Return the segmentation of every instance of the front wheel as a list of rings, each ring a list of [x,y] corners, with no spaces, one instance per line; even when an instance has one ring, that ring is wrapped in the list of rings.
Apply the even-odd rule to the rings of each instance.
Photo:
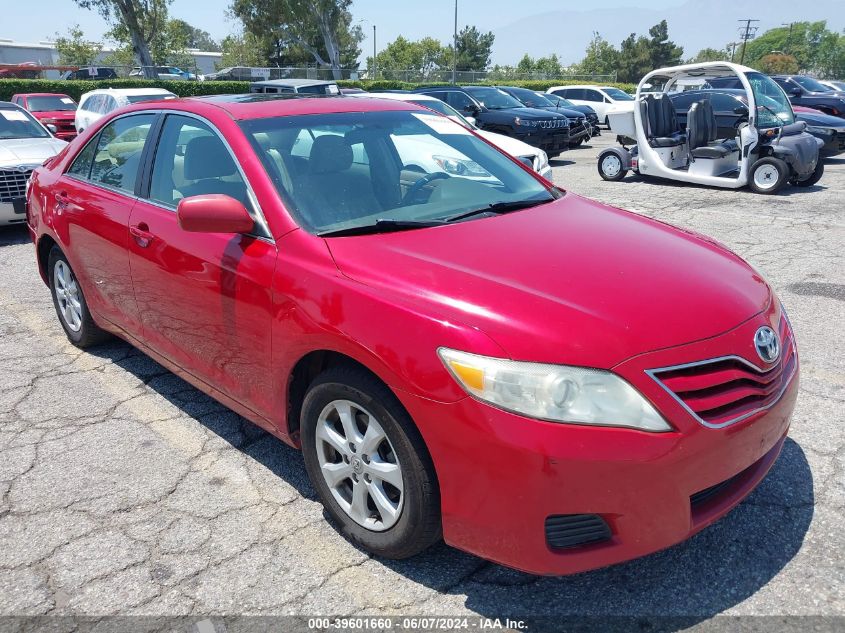
[[[749,175],[748,185],[754,192],[762,194],[774,194],[783,187],[787,180],[790,173],[790,169],[786,162],[778,158],[772,157],[765,157],[756,161],[752,166]]]
[[[303,404],[301,421],[302,441],[306,470],[325,508],[347,537],[371,553],[388,558],[400,559],[412,556],[426,549],[440,538],[441,528],[439,491],[432,463],[421,437],[407,413],[390,390],[373,376],[356,367],[334,367],[319,375],[310,387]]]
[[[800,187],[809,187],[815,185],[820,180],[824,173],[824,165],[821,159],[819,159],[815,169],[811,175],[803,180],[793,179],[790,181],[792,185]]]
[[[620,157],[614,152],[608,152],[600,155],[598,162],[598,171],[601,177],[607,181],[617,181],[621,180],[626,176],[627,172]]]

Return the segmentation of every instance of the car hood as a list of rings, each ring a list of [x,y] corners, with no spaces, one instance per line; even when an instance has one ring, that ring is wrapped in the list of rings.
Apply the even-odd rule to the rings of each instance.
[[[515,107],[513,108],[488,110],[491,112],[502,114],[506,114],[529,120],[546,120],[553,118],[563,117],[563,115],[547,111],[542,109],[523,107],[519,108]]]
[[[56,111],[46,111],[32,112],[33,116],[39,119],[49,118],[56,119],[60,119],[73,120],[75,117],[75,110],[58,110]]]
[[[45,160],[57,154],[68,144],[64,141],[50,137],[51,138],[0,139],[0,165],[19,164],[40,164]]]
[[[608,368],[641,353],[705,339],[724,333],[768,307],[772,295],[762,276],[721,244],[694,234],[569,193],[555,202],[518,212],[446,226],[392,233],[326,239],[339,270],[353,280],[377,288],[380,293],[422,306],[418,309],[446,316],[445,324],[460,322],[485,332],[513,359]]]
[[[815,114],[817,113],[796,112],[796,120],[807,122],[809,125],[835,128],[839,129],[845,126],[845,122],[842,118],[829,115],[823,113]]]
[[[511,156],[535,156],[539,153],[539,149],[517,139],[501,134],[479,129],[474,132]]]

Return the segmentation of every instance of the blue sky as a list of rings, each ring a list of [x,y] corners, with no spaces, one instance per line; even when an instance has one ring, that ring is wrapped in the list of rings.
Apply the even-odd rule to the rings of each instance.
[[[365,56],[372,53],[372,25],[376,23],[379,47],[401,35],[413,39],[429,35],[445,41],[451,38],[454,6],[453,0],[356,0],[353,5],[353,13],[356,19],[361,19],[367,38],[361,45]],[[16,0],[3,0],[3,19],[0,23],[0,38],[31,42],[52,38],[57,31],[64,32],[70,26],[78,23],[89,37],[99,37],[108,28],[96,12],[79,8],[72,0],[40,0],[34,5]],[[683,0],[590,0],[571,3],[558,0],[533,0],[528,5],[510,0],[459,0],[459,25],[474,24],[483,30],[492,30],[506,25],[527,15],[580,6],[591,9],[619,7],[638,7],[655,9],[681,5]],[[171,6],[171,14],[207,31],[219,39],[238,30],[237,22],[227,19],[225,13],[231,0],[174,0]],[[37,6],[37,15],[33,15],[32,6]],[[45,20],[43,16],[50,16],[51,20]]]

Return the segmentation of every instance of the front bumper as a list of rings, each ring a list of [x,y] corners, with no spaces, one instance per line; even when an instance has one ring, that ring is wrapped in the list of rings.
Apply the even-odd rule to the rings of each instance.
[[[419,426],[433,458],[440,483],[444,540],[449,544],[504,565],[537,574],[569,574],[615,564],[664,549],[686,539],[726,514],[753,490],[776,460],[784,443],[798,389],[798,370],[777,402],[768,409],[724,429],[711,429],[700,424],[643,372],[646,367],[659,367],[737,352],[736,340],[753,340],[759,317],[718,338],[640,356],[613,368],[652,401],[676,429],[668,433],[651,433],[612,427],[594,427],[543,422],[508,413],[468,397],[450,405],[406,394],[400,397]],[[546,541],[545,521],[555,515],[599,515],[610,527],[611,537],[607,541],[565,549],[553,549]]]
[[[537,147],[545,151],[549,157],[554,157],[567,150],[570,142],[570,133],[568,127],[546,130],[534,128],[530,128],[525,131],[516,131],[515,138],[535,147]]]
[[[14,204],[10,202],[0,202],[0,226],[3,226],[13,224],[23,224],[26,220],[25,205],[23,204],[23,200],[22,200]]]

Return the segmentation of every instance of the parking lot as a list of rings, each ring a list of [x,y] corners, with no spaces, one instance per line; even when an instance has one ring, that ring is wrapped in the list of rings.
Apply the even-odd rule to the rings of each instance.
[[[842,334],[845,289],[845,159],[829,160],[822,182],[808,190],[788,187],[775,197],[626,178],[619,183],[602,182],[596,171],[596,154],[613,141],[607,132],[590,146],[568,152],[553,162],[555,182],[570,191],[712,236],[746,258],[770,281],[784,302],[796,331],[802,360],[801,392],[784,452],[766,480],[729,516],[684,544],[637,561],[571,577],[539,578],[509,570],[441,545],[413,559],[399,562],[372,559],[341,538],[326,522],[297,452],[238,417],[121,341],[83,353],[67,342],[34,264],[33,248],[23,228],[0,230],[0,614],[305,614],[477,614],[490,617],[618,615],[643,617],[684,616],[684,628],[720,615],[845,615],[845,338]]]

